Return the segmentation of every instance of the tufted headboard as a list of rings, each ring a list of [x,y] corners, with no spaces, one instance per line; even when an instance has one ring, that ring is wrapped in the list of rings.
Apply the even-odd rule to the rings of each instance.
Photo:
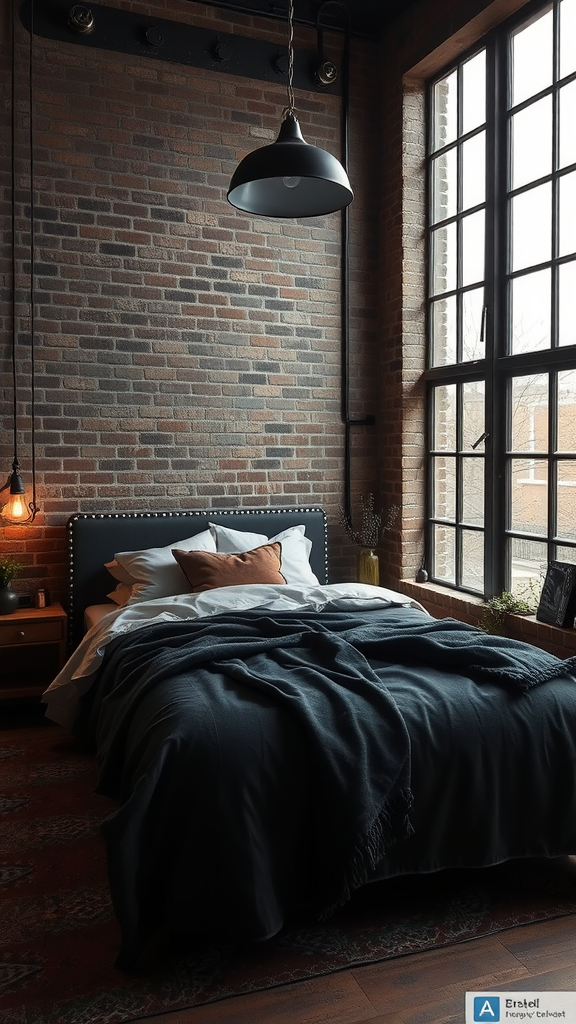
[[[72,649],[78,644],[84,632],[84,610],[88,605],[104,603],[114,583],[104,564],[113,559],[115,552],[168,545],[205,530],[210,522],[235,529],[264,534],[270,537],[292,526],[303,524],[312,546],[310,562],[313,571],[322,583],[328,582],[326,514],[321,508],[279,508],[121,513],[80,513],[72,516],[67,522],[67,532],[69,559],[69,636]]]

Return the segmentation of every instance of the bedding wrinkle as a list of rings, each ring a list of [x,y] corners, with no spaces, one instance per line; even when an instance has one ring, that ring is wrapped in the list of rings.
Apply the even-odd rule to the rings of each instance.
[[[109,612],[103,621],[91,628],[43,695],[42,700],[47,706],[46,717],[69,729],[73,729],[79,701],[90,688],[101,665],[107,644],[117,637],[165,621],[196,621],[225,613],[242,613],[248,610],[273,611],[321,611],[325,609],[366,610],[370,608],[413,607],[426,614],[419,603],[395,591],[363,584],[308,584],[230,586],[193,594],[189,593],[138,601]]]

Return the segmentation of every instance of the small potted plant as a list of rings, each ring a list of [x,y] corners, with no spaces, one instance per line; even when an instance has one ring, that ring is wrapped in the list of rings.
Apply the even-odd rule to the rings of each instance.
[[[493,596],[484,605],[480,625],[485,632],[497,635],[506,635],[506,629],[507,615],[512,614],[526,615],[535,613],[536,608],[536,602],[528,596],[524,598],[504,590],[500,595]]]
[[[390,530],[396,520],[400,510],[398,505],[392,505],[387,511],[385,521],[383,512],[376,513],[374,495],[370,493],[366,496],[361,495],[361,519],[359,528],[355,530],[351,518],[341,509],[341,522],[348,537],[352,542],[360,546],[358,577],[359,582],[379,585],[379,560],[375,550],[385,533]]]
[[[19,605],[18,595],[11,587],[12,581],[16,577],[23,567],[13,556],[6,554],[0,554],[0,614],[5,615],[16,611]]]

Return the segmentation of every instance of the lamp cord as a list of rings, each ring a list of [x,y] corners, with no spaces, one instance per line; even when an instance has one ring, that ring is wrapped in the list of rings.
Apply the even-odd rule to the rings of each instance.
[[[31,427],[31,455],[32,499],[28,506],[29,512],[28,522],[33,521],[38,510],[36,502],[35,412],[34,289],[35,245],[34,161],[33,138],[33,89],[32,85],[33,63],[33,0],[30,9],[29,80],[29,140],[30,162],[30,305]],[[12,287],[13,291],[12,316],[13,447],[14,445],[13,472],[19,472],[19,463],[17,450],[18,432],[17,422],[18,410],[17,377],[17,299],[16,216],[17,211],[16,194],[16,24],[15,2],[11,6],[12,67],[11,82],[12,97],[11,139],[12,153],[11,167],[12,215]]]
[[[17,381],[16,358],[16,323],[17,319],[16,280],[17,275],[16,262],[16,134],[15,119],[16,98],[15,52],[16,48],[15,15],[14,2],[11,6],[12,21],[11,25],[12,47],[12,71],[11,80],[12,98],[11,141],[12,153],[11,172],[12,214],[12,287],[13,291],[12,312],[12,353],[13,417],[13,469],[17,469],[18,465],[17,446]]]
[[[289,0],[288,17],[289,30],[288,39],[288,83],[287,87],[288,99],[288,106],[284,112],[283,117],[290,116],[295,116],[295,106],[293,82],[294,70],[294,27],[293,23],[294,17],[294,5],[293,0]]]
[[[36,456],[35,433],[35,306],[34,298],[35,288],[35,207],[34,184],[35,172],[33,119],[34,115],[33,106],[33,74],[34,0],[31,0],[30,9],[29,75],[29,142],[30,164],[30,291],[29,299],[30,303],[30,348],[31,382],[30,386],[31,400],[31,464],[32,486],[32,500],[29,506],[33,519],[38,510],[36,503]]]

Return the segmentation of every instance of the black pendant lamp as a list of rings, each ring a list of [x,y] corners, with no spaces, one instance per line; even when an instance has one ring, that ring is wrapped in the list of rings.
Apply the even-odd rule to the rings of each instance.
[[[294,106],[293,77],[293,0],[289,0],[289,30],[288,107],[284,110],[282,123],[276,141],[249,154],[240,162],[231,180],[227,198],[234,207],[249,213],[269,217],[297,219],[328,214],[347,207],[354,197],[347,174],[338,160],[326,151],[308,144],[303,139]]]

